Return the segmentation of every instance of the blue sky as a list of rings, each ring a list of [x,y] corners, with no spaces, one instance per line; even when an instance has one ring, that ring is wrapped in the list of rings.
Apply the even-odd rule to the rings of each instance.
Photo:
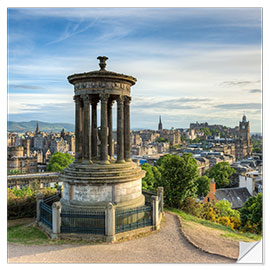
[[[21,121],[35,120],[51,122],[63,122],[74,123],[73,87],[67,81],[67,76],[76,73],[98,70],[98,55],[108,55],[107,70],[131,75],[137,78],[137,84],[132,87],[131,120],[131,128],[147,128],[156,129],[159,115],[162,115],[163,127],[168,128],[188,127],[190,122],[194,121],[222,124],[233,127],[238,125],[244,111],[251,124],[251,132],[261,132],[261,104],[262,100],[261,65],[261,8],[255,8],[49,8],[10,8],[8,12],[8,120]]]

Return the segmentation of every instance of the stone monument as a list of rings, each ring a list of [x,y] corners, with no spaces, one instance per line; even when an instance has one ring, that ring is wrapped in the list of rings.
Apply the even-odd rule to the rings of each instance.
[[[141,180],[146,173],[130,159],[130,88],[137,82],[134,77],[105,70],[107,57],[105,56],[98,56],[100,70],[96,71],[70,75],[67,80],[74,85],[75,117],[75,133],[76,137],[75,146],[75,161],[64,170],[60,177],[63,182],[63,192],[61,203],[63,210],[91,210],[100,211],[104,210],[109,203],[112,203],[116,209],[127,209],[145,205],[145,199],[142,193],[142,187]],[[116,101],[117,107],[117,160],[113,156],[113,131],[112,108]],[[100,131],[98,130],[97,117],[97,104],[101,102],[100,119]],[[98,148],[98,141],[100,141],[100,145]]]

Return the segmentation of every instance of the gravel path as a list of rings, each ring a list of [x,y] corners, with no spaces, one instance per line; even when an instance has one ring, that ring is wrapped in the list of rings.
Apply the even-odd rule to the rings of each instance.
[[[179,222],[176,216],[166,213],[166,222],[164,227],[159,231],[148,236],[129,241],[110,244],[105,243],[96,245],[51,245],[43,246],[39,245],[33,246],[26,246],[8,243],[8,262],[11,263],[235,263],[235,260],[225,258],[217,255],[213,255],[200,251],[188,242],[182,235],[179,228]]]

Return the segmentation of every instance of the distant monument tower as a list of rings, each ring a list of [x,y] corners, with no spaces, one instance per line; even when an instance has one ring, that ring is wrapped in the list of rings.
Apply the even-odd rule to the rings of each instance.
[[[239,160],[249,157],[252,155],[252,145],[250,137],[250,124],[247,120],[245,113],[242,118],[242,121],[239,122],[239,135],[237,140],[236,141],[236,159]]]
[[[35,132],[36,134],[40,133],[39,125],[38,124],[38,120],[37,122],[36,131]]]
[[[158,130],[163,130],[163,126],[161,120],[161,116],[159,116],[159,119]]]
[[[130,159],[130,87],[136,83],[136,79],[130,76],[105,70],[107,57],[105,56],[98,56],[99,62],[100,70],[72,75],[68,77],[68,81],[74,85],[75,117],[75,161],[64,170],[60,177],[63,182],[63,195],[61,201],[62,209],[67,211],[72,210],[87,210],[100,211],[105,209],[108,203],[112,203],[118,209],[127,209],[145,205],[145,198],[142,194],[142,185],[141,180],[146,173]],[[112,107],[116,100],[117,106],[117,159],[113,159],[113,134]],[[99,132],[97,121],[97,103],[101,104],[100,116],[101,122]]]

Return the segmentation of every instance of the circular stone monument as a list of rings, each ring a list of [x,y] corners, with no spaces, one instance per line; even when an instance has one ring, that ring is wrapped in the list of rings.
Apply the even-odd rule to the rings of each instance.
[[[103,57],[99,56],[100,64],[100,70],[84,73],[74,74],[68,77],[69,82],[74,85],[75,117],[75,133],[76,137],[75,146],[75,161],[64,170],[60,177],[63,182],[63,195],[61,201],[63,210],[103,210],[109,203],[113,203],[117,209],[124,209],[142,206],[145,204],[145,199],[142,193],[141,186],[141,179],[144,177],[145,173],[138,165],[131,161],[130,154],[130,88],[137,82],[134,77],[105,70],[107,57]],[[113,156],[113,134],[112,107],[116,100],[117,107],[117,159],[115,160]],[[100,130],[98,130],[97,119],[97,104],[101,102],[101,118]]]

